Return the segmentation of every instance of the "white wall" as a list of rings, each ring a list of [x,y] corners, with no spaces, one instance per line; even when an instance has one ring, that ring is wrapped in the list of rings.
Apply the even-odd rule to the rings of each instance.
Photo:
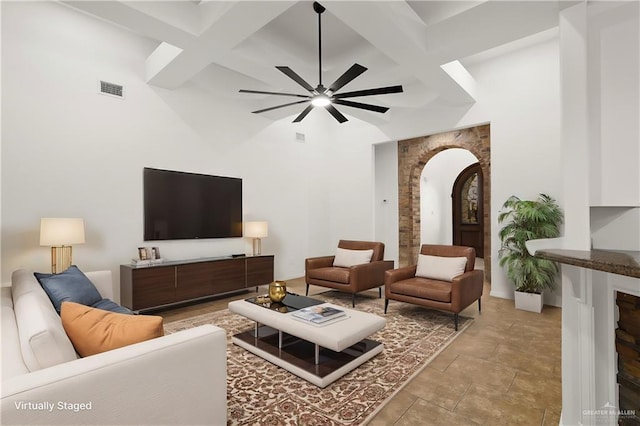
[[[375,168],[375,195],[374,200],[375,222],[375,240],[385,242],[385,259],[394,260],[398,265],[399,257],[398,181],[398,171],[397,142],[378,143],[374,146]]]
[[[243,178],[245,220],[269,220],[269,236],[263,240],[262,252],[276,254],[276,278],[286,279],[303,275],[305,258],[310,254],[330,254],[339,238],[373,239],[373,161],[371,141],[385,138],[376,128],[355,119],[339,126],[323,111],[313,111],[302,124],[294,125],[287,119],[275,123],[188,84],[171,92],[144,83],[144,61],[156,46],[153,42],[52,2],[2,2],[2,284],[8,284],[12,270],[23,267],[46,272],[50,267],[49,248],[39,246],[39,218],[44,217],[84,217],[86,225],[86,244],[74,247],[74,262],[84,270],[111,269],[118,280],[120,264],[129,262],[142,242],[142,170],[145,166]],[[156,242],[165,258],[174,259],[219,256],[251,251],[251,240],[239,239]],[[96,93],[98,79],[125,85],[125,100],[116,99]],[[306,143],[295,142],[295,132],[306,133]]]
[[[472,153],[464,149],[454,148],[437,153],[425,166],[421,175],[420,201],[421,201],[420,219],[421,231],[421,244],[442,244],[449,245],[453,244],[452,191],[456,178],[465,168],[479,161]]]
[[[591,242],[593,248],[598,249],[640,251],[640,208],[600,207],[594,207],[590,209],[590,220]]]
[[[511,194],[526,199],[532,199],[542,192],[555,197],[562,207],[563,197],[561,175],[560,136],[559,58],[557,29],[528,38],[524,46],[514,51],[493,56],[491,51],[481,57],[462,62],[475,80],[477,89],[477,102],[473,105],[438,111],[426,110],[412,114],[413,120],[398,120],[382,128],[389,139],[397,140],[437,133],[487,123],[491,124],[491,198],[492,270],[491,295],[506,298],[513,298],[513,286],[507,279],[503,269],[498,266],[498,253],[499,245],[497,216],[503,203]],[[376,169],[376,173],[389,174],[394,160],[389,153],[378,150],[375,155],[386,156],[386,159],[376,159],[376,165],[387,165],[385,170]],[[554,294],[545,295],[545,303],[559,305],[560,297],[558,289]],[[384,234],[384,229],[377,229],[380,235]],[[397,205],[397,199],[389,201]],[[383,214],[378,208],[376,214]]]
[[[588,112],[590,184],[590,222],[592,247],[602,249],[640,250],[640,39],[640,6],[637,2],[625,3],[612,2],[591,4],[589,12],[587,56],[588,72],[588,91],[589,107]]]
[[[485,107],[482,116],[491,123],[491,167],[492,271],[492,281],[491,294],[500,297],[512,297],[513,286],[507,279],[503,269],[498,265],[499,259],[497,252],[500,246],[498,232],[501,227],[496,221],[504,201],[513,194],[523,199],[535,199],[539,193],[549,194],[563,204],[561,177],[562,165],[560,153],[560,142],[559,54],[557,37],[538,44],[468,67],[478,84],[479,106]],[[544,303],[560,304],[556,295],[546,294]],[[472,118],[480,108],[473,108],[466,118]]]
[[[371,126],[354,118],[337,127],[333,118],[321,110],[309,114],[302,123],[294,127],[286,120],[274,122],[246,143],[240,144],[227,157],[245,179],[245,199],[251,200],[251,208],[245,208],[245,220],[265,220],[269,222],[269,236],[262,241],[262,253],[276,253],[281,270],[276,272],[279,278],[285,279],[304,275],[304,257],[333,254],[339,239],[371,240],[374,235],[373,213],[373,149],[370,141],[381,137],[381,133]],[[295,141],[295,133],[304,133],[304,143]]]
[[[589,128],[591,181],[590,186],[590,202],[592,206],[640,206],[640,115],[640,103],[638,99],[640,92],[640,26],[638,18],[640,6],[636,1],[625,4],[616,2],[591,4],[590,11],[587,52],[588,56]]]

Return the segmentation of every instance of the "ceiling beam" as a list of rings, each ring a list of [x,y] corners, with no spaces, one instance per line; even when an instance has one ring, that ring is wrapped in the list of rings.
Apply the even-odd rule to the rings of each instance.
[[[444,63],[465,58],[505,44],[558,26],[560,6],[559,1],[487,1],[438,23],[428,27],[426,33],[426,55],[434,56]]]
[[[398,64],[401,68],[438,93],[440,100],[453,104],[472,104],[475,100],[446,73],[440,66],[442,62],[437,58],[427,55],[427,27],[423,22],[419,21],[413,9],[406,2],[368,2],[365,7],[360,2],[332,2],[327,4],[327,10],[333,14],[358,33],[375,47]],[[362,18],[366,13],[366,19]]]
[[[296,3],[291,1],[267,2],[253,2],[239,1],[229,7],[214,20],[201,32],[195,42],[174,55],[165,55],[166,62],[162,65],[156,61],[154,68],[147,70],[148,83],[169,89],[178,87],[198,73],[213,62],[220,64],[219,58],[228,57],[232,49]]]
[[[145,10],[141,10],[134,3],[130,4],[114,0],[108,1],[74,1],[64,0],[60,3],[82,12],[127,29],[135,33],[182,48],[189,46],[197,40],[197,35],[194,28],[190,27],[182,22],[182,26],[178,25],[178,20],[171,23],[159,18],[157,13],[154,17]]]

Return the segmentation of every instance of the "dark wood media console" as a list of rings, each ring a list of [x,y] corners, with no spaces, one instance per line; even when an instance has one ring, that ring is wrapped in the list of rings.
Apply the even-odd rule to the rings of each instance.
[[[258,256],[209,258],[167,262],[156,265],[144,266],[120,265],[120,285],[122,305],[134,311],[150,310],[163,306],[171,305],[243,290],[272,282],[274,278],[274,255],[262,255]]]

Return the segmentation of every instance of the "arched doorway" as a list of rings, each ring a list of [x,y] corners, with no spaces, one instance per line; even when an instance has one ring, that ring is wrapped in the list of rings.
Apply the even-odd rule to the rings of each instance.
[[[421,175],[420,212],[420,224],[421,244],[440,244],[449,245],[453,244],[453,205],[452,193],[454,184],[460,173],[470,165],[477,163],[478,159],[469,151],[461,148],[449,148],[438,153],[427,162]]]
[[[452,220],[453,244],[474,247],[477,257],[484,258],[484,228],[482,219],[483,215],[483,178],[480,163],[476,163],[469,166],[459,174],[454,183],[452,193]]]
[[[420,195],[421,173],[428,161],[439,152],[451,148],[463,148],[469,151],[477,158],[481,168],[483,177],[483,192],[484,196],[483,207],[484,245],[484,259],[485,279],[490,281],[491,273],[490,203],[491,199],[490,178],[490,126],[486,124],[469,128],[433,135],[398,141],[398,181],[399,211],[399,262],[400,266],[415,264],[420,246]]]

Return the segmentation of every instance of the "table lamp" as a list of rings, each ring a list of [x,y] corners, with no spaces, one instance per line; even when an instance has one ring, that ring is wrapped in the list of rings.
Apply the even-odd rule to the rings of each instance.
[[[40,229],[40,246],[51,246],[51,259],[52,273],[58,273],[67,269],[72,263],[72,244],[81,244],[85,242],[84,222],[82,218],[42,218]]]
[[[253,255],[261,255],[261,238],[268,237],[268,223],[265,221],[255,221],[253,222],[245,222],[244,236],[246,237],[253,238]]]

